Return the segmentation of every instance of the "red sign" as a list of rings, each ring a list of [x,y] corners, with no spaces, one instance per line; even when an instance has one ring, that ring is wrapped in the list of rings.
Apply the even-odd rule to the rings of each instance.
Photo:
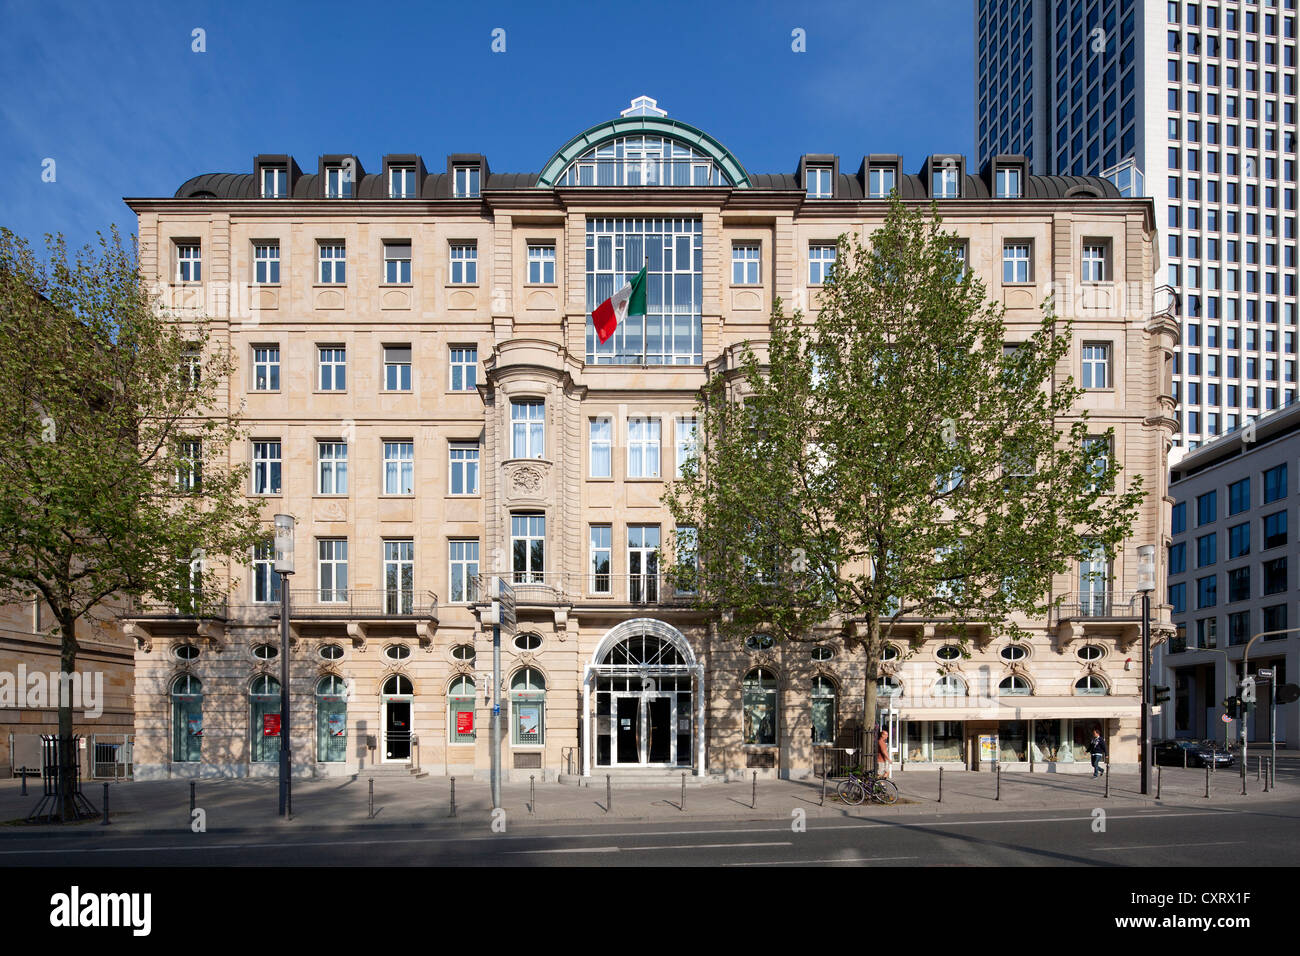
[[[276,737],[280,736],[281,716],[278,714],[264,714],[263,719],[263,732],[265,737]]]
[[[457,734],[469,734],[473,732],[473,724],[474,716],[473,711],[458,711],[456,717]]]

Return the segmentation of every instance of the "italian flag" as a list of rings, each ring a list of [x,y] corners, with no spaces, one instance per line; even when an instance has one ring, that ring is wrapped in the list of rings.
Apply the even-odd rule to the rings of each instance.
[[[626,285],[595,309],[592,313],[593,324],[600,344],[604,344],[614,333],[618,325],[624,321],[628,315],[645,315],[647,310],[646,283],[646,270],[644,266],[637,275]]]

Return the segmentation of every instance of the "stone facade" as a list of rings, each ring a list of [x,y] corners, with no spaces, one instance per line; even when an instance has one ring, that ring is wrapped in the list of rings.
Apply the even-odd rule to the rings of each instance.
[[[820,765],[812,733],[845,744],[861,721],[862,661],[829,639],[815,661],[810,646],[728,646],[667,582],[635,573],[633,546],[668,545],[673,522],[659,501],[676,468],[675,422],[691,416],[698,391],[733,346],[763,339],[773,299],[816,309],[811,257],[845,231],[868,237],[888,208],[870,194],[877,157],[865,157],[858,175],[841,174],[838,157],[803,157],[796,175],[752,176],[708,134],[644,110],[590,129],[557,152],[538,175],[491,174],[483,157],[448,157],[447,173],[428,173],[418,157],[385,157],[382,174],[364,175],[354,157],[324,157],[314,177],[285,157],[258,157],[253,175],[198,176],[171,197],[127,200],[139,218],[143,272],[178,306],[205,305],[241,366],[227,393],[248,424],[249,441],[233,453],[248,462],[257,442],[280,442],[282,485],[264,496],[266,513],[296,516],[296,573],[292,580],[292,735],[297,773],[346,774],[387,762],[448,774],[487,773],[491,710],[500,703],[505,770],[525,777],[601,771],[604,764],[713,773],[809,774]],[[1167,544],[1166,457],[1174,421],[1170,378],[1177,320],[1154,309],[1151,282],[1158,256],[1150,201],[1124,199],[1104,180],[1026,180],[1022,198],[994,198],[989,170],[962,179],[961,198],[939,201],[945,224],[968,243],[967,261],[1006,309],[1010,335],[1027,334],[1049,289],[1075,320],[1076,346],[1058,374],[1080,377],[1081,342],[1106,342],[1111,378],[1082,401],[1100,428],[1115,426],[1117,456],[1149,489],[1134,541]],[[903,692],[893,702],[907,766],[979,766],[979,736],[1002,732],[1001,759],[1017,765],[1080,763],[1067,738],[1097,725],[1110,736],[1116,761],[1135,762],[1140,678],[1133,547],[1118,558],[1103,608],[1068,598],[1060,615],[1034,623],[1025,659],[1005,661],[1000,642],[977,641],[968,660],[940,660],[944,627],[917,623],[890,663]],[[255,656],[258,645],[279,646],[278,603],[259,603],[255,569],[234,569],[229,604],[204,619],[136,608],[127,627],[137,640],[137,774],[160,776],[275,774],[274,740],[249,694],[279,675],[279,659]],[[650,272],[673,282],[683,320],[667,361],[642,355],[607,364],[588,336],[599,280],[605,222],[632,255],[667,236]],[[665,161],[632,185],[582,185],[584,149],[660,133],[694,162],[690,186]],[[516,571],[519,640],[502,639],[501,686],[492,688],[492,633],[481,592],[454,579],[452,547],[474,541],[477,572]],[[321,441],[347,446],[347,493],[321,493]],[[1109,281],[1076,287],[1084,239],[1109,250]],[[1003,284],[1000,260],[1007,239],[1032,247],[1029,281]],[[478,488],[453,487],[453,450],[478,444]],[[321,389],[321,349],[345,351],[346,388]],[[884,157],[904,198],[928,203],[929,176],[903,176],[897,157]],[[346,283],[322,283],[322,246],[345,247]],[[960,699],[933,696],[936,669],[959,671],[969,692]],[[278,348],[278,388],[258,387],[257,349]],[[385,362],[410,348],[410,388],[389,389]],[[593,527],[608,528],[609,574],[592,574]],[[474,389],[455,388],[453,360],[473,348]],[[1032,696],[998,699],[997,685],[1012,673],[1028,678]],[[180,250],[199,248],[200,280],[178,282]],[[319,560],[346,540],[346,588]],[[393,176],[409,163],[417,198],[394,198]],[[338,162],[357,174],[344,198],[329,196]],[[279,282],[257,272],[257,257],[275,243]],[[757,248],[757,275],[736,264],[739,247]],[[1104,696],[1078,695],[1075,684],[1091,673]],[[592,439],[595,418],[610,420],[609,446]],[[385,263],[408,249],[410,275]],[[1154,621],[1163,635],[1169,609],[1158,601]],[[463,272],[466,247],[476,254],[473,281]],[[1058,593],[1078,592],[1077,576],[1058,581]],[[1079,658],[1082,645],[1099,647],[1095,660]]]

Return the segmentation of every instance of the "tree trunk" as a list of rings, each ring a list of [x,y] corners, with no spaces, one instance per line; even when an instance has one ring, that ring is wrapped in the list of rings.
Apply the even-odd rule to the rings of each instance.
[[[62,822],[76,819],[77,814],[74,792],[74,770],[78,755],[73,739],[73,722],[71,684],[71,675],[75,674],[77,653],[79,649],[75,635],[75,618],[66,610],[59,614],[61,632],[61,674],[57,692],[58,696],[58,749],[60,766],[58,802]],[[67,684],[69,690],[66,699],[62,691],[64,686],[63,674],[70,675]]]
[[[878,616],[871,616],[868,621],[868,632],[864,647],[865,660],[863,728],[863,748],[869,753],[864,753],[864,767],[868,758],[873,772],[877,769],[876,762],[876,730],[877,684],[879,673],[880,649],[880,628]]]

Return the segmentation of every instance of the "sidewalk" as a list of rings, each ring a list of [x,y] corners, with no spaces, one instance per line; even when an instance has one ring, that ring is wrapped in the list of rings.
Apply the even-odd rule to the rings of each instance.
[[[686,790],[683,809],[680,789],[659,787],[615,787],[609,807],[603,780],[594,776],[587,787],[538,782],[533,806],[528,785],[503,784],[502,801],[509,827],[543,824],[599,824],[612,821],[675,824],[710,821],[790,821],[793,810],[803,810],[809,819],[923,818],[946,814],[1152,807],[1246,808],[1298,801],[1300,778],[1280,773],[1277,786],[1264,794],[1263,781],[1248,773],[1244,797],[1238,770],[1222,770],[1210,775],[1210,799],[1205,799],[1205,771],[1162,768],[1160,801],[1155,800],[1157,773],[1151,773],[1149,797],[1140,796],[1137,773],[1117,773],[1110,782],[1110,797],[1105,797],[1105,779],[1082,775],[1003,773],[999,800],[996,774],[967,772],[944,774],[941,803],[937,772],[895,774],[903,801],[892,807],[868,804],[847,808],[833,798],[835,782],[829,780],[824,805],[820,782],[759,780],[756,798],[752,783],[722,783]],[[456,817],[450,815],[450,781],[446,778],[413,779],[386,777],[374,779],[374,818],[369,817],[369,780],[294,781],[292,822],[285,824],[277,818],[278,792],[276,780],[203,780],[196,784],[196,806],[205,812],[208,833],[278,829],[352,831],[375,828],[412,827],[468,830],[488,827],[493,817],[488,783],[456,780]],[[76,825],[87,833],[189,831],[189,781],[126,782],[110,784],[111,827],[101,827],[98,819]],[[0,780],[0,837],[69,831],[67,827],[20,825],[39,800],[39,782],[29,781],[29,796],[20,796],[20,781]],[[103,784],[94,782],[82,786],[84,794],[102,811]]]

